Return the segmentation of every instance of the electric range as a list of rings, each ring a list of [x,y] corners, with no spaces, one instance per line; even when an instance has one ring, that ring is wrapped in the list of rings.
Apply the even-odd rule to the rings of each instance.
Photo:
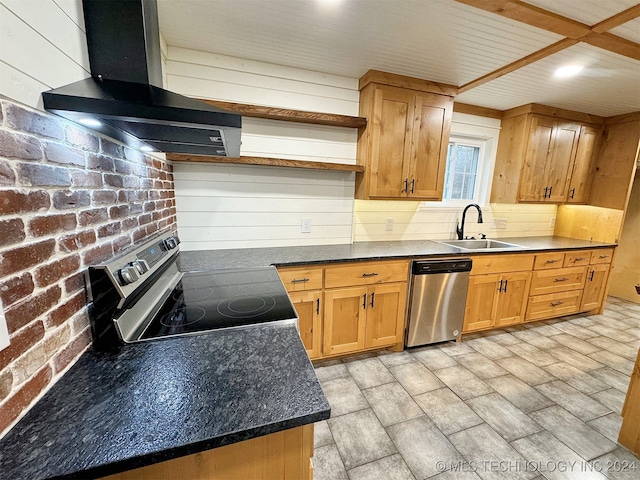
[[[277,272],[275,267],[242,268],[184,272],[178,271],[179,238],[168,232],[107,263],[90,267],[87,271],[88,305],[94,348],[102,350],[111,349],[123,344],[182,335],[202,334],[225,328],[245,328],[259,323],[272,322],[297,324],[297,315]]]

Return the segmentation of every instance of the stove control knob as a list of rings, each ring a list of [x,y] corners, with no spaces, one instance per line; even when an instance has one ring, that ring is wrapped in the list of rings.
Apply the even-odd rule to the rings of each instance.
[[[136,269],[139,274],[143,274],[150,270],[147,262],[143,259],[139,259],[139,260],[134,261],[130,264]]]
[[[126,266],[120,270],[120,276],[125,285],[130,284],[136,282],[139,278],[138,272],[134,266]]]
[[[171,250],[175,248],[176,248],[179,243],[179,240],[175,237],[168,237],[164,242],[166,249],[167,250]]]

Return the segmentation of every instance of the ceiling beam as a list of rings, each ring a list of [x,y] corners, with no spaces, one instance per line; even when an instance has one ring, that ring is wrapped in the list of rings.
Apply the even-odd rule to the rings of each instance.
[[[573,39],[637,60],[640,55],[640,44],[625,39],[609,33],[607,31],[640,16],[640,5],[633,6],[595,25],[590,26],[526,3],[519,0],[455,0],[458,2],[471,6],[545,30]]]
[[[510,64],[500,68],[468,83],[458,88],[458,95],[484,84],[545,58],[580,42],[574,39],[566,38],[562,40],[518,60]]]

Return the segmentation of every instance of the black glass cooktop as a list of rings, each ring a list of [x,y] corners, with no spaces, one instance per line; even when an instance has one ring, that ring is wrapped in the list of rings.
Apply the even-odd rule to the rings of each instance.
[[[200,332],[222,328],[236,327],[274,321],[295,319],[297,316],[275,268],[266,267],[185,273],[140,339],[145,339]]]

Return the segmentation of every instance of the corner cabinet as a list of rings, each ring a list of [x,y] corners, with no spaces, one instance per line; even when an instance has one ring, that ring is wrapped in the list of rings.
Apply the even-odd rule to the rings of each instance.
[[[493,182],[491,201],[498,203],[587,203],[588,201],[595,160],[602,133],[601,125],[591,124],[535,113],[520,113],[522,106],[512,111],[507,111],[502,121],[502,128],[499,140]]]
[[[359,131],[357,163],[364,167],[364,173],[356,173],[356,199],[396,199],[441,200],[443,191],[445,168],[453,106],[453,90],[448,87],[421,80],[387,74],[370,72],[361,79],[360,115],[368,119],[367,126]],[[415,89],[392,85],[409,85]],[[392,84],[378,83],[382,81]]]
[[[409,265],[408,261],[355,262],[321,267],[279,267],[278,271],[298,313],[300,336],[311,360],[388,347],[403,350]]]

